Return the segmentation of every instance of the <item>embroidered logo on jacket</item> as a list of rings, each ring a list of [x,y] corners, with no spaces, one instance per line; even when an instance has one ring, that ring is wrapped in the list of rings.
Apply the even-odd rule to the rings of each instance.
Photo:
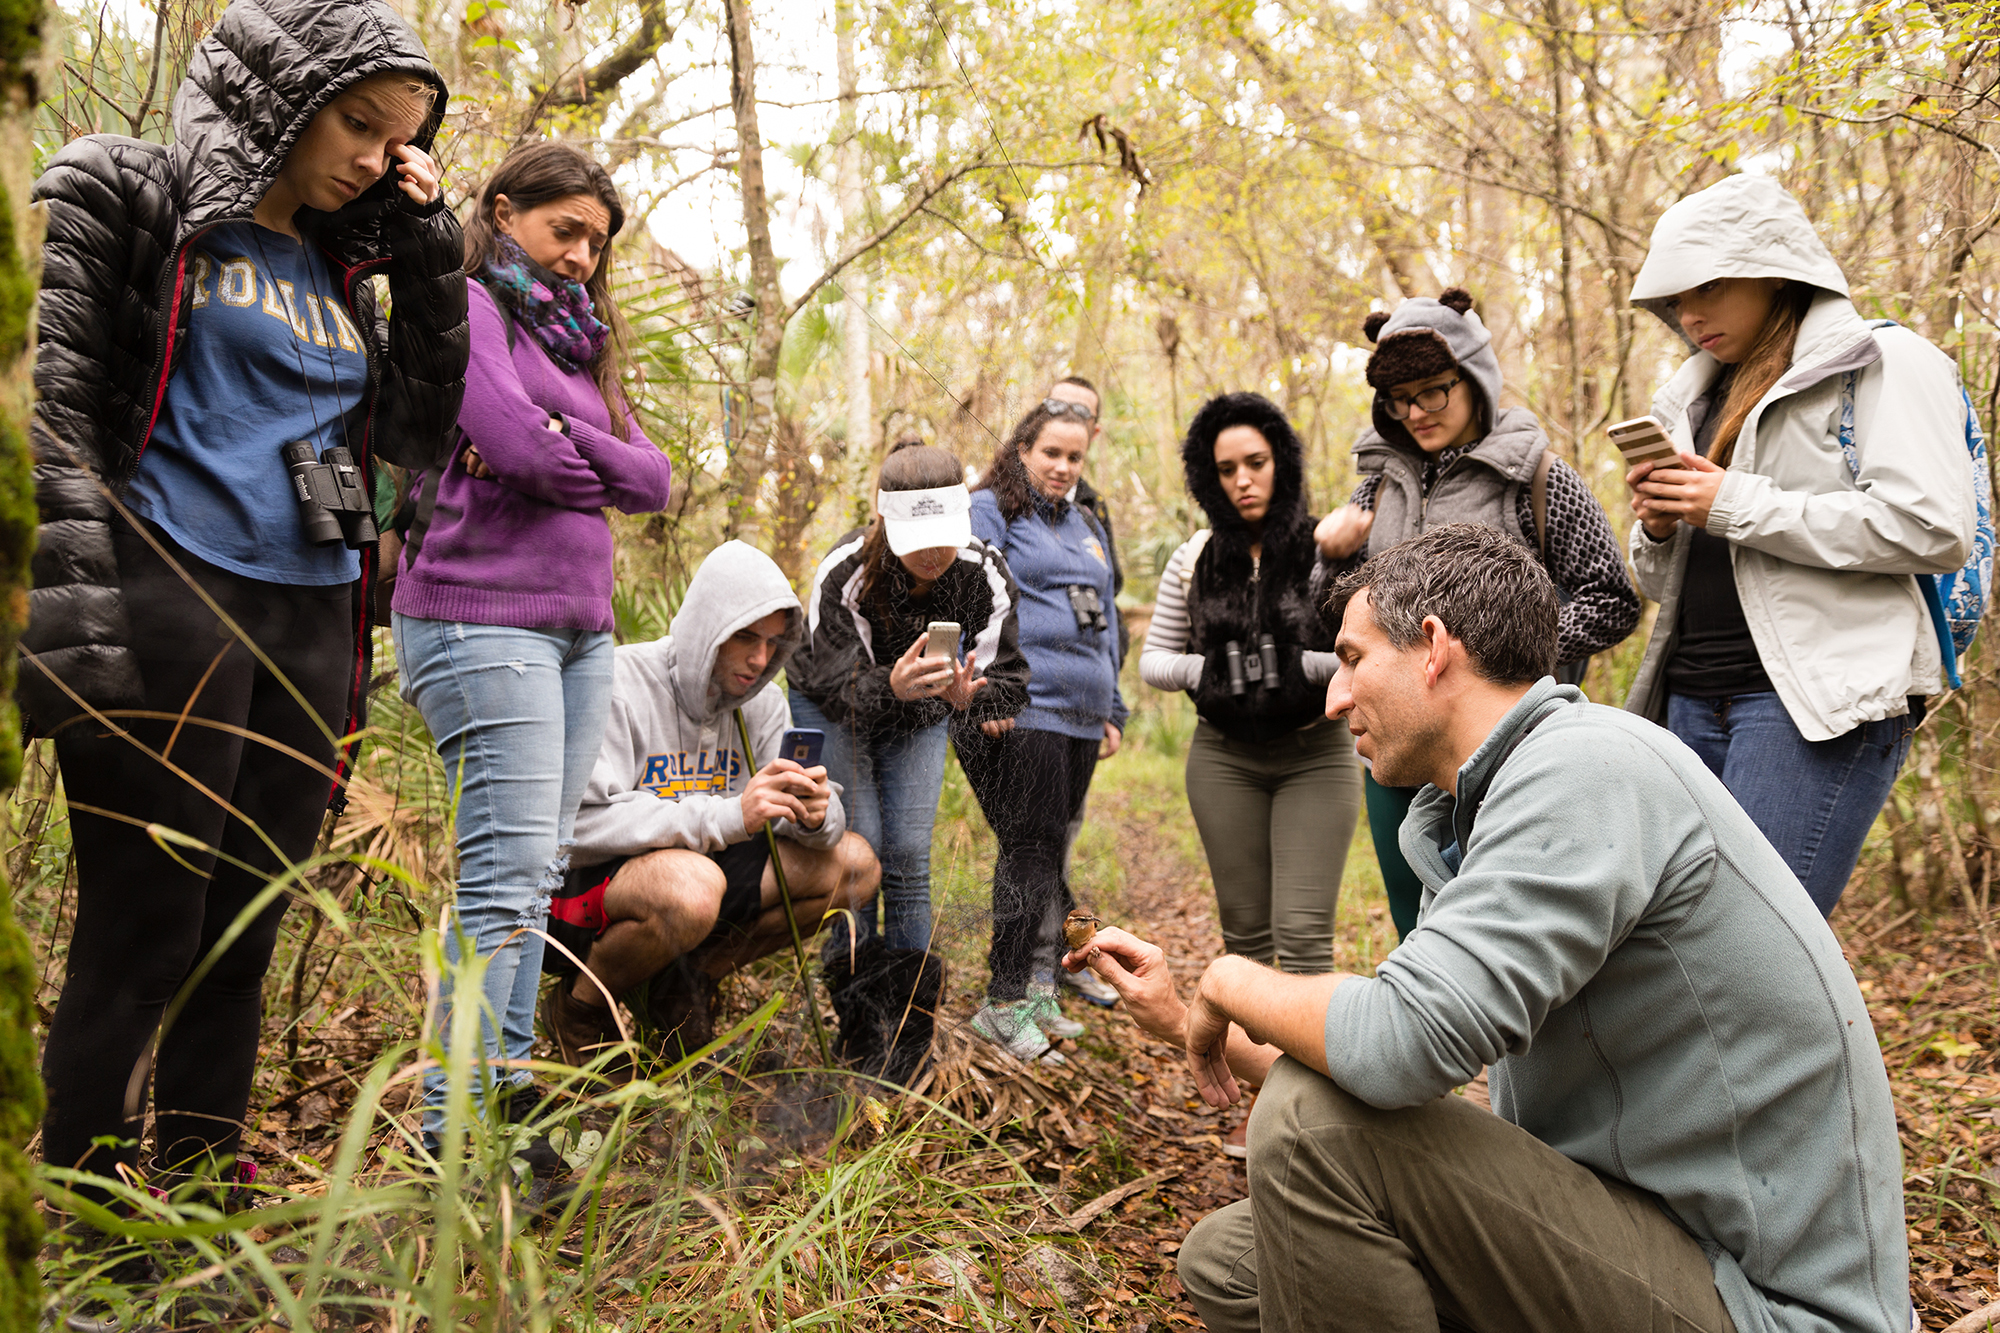
[[[665,752],[647,756],[639,787],[663,799],[677,799],[685,795],[709,793],[720,794],[727,791],[730,780],[741,772],[741,756],[731,748],[692,752]]]

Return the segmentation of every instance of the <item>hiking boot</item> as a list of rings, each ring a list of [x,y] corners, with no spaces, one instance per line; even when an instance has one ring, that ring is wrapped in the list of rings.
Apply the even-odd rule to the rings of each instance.
[[[53,1303],[46,1308],[40,1322],[41,1329],[53,1333],[151,1333],[164,1327],[157,1322],[135,1322],[120,1317],[120,1302],[97,1294],[85,1294],[66,1307]],[[100,1292],[106,1284],[136,1295],[155,1291],[164,1279],[157,1262],[149,1254],[136,1253],[109,1266],[91,1286]],[[73,1223],[70,1230],[88,1248],[110,1243],[110,1238],[87,1224]]]
[[[970,1025],[973,1031],[1025,1063],[1062,1064],[1067,1063],[1061,1053],[1055,1051],[1035,1020],[1031,1000],[1009,1002],[989,1002],[974,1015]]]
[[[1054,974],[1059,984],[1068,986],[1078,992],[1081,997],[1094,1005],[1109,1009],[1119,1003],[1119,993],[1108,983],[1087,967],[1073,974],[1059,967]]]
[[[570,978],[561,978],[545,995],[541,1008],[542,1022],[562,1064],[581,1069],[599,1055],[603,1046],[619,1041],[616,1025],[608,1009],[578,1001],[574,997]]]
[[[508,1124],[531,1125],[547,1094],[532,1083],[515,1084],[499,1090],[496,1098],[501,1120]],[[569,1175],[569,1167],[554,1147],[547,1132],[535,1132],[514,1157],[528,1166],[532,1176],[537,1179],[558,1179]]]
[[[647,1014],[662,1056],[677,1063],[707,1046],[714,1038],[715,1013],[719,1005],[719,983],[700,969],[687,955],[682,955],[653,977],[647,987]]]

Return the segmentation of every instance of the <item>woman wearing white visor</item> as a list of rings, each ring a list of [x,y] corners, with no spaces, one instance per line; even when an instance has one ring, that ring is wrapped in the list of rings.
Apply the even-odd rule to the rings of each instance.
[[[946,450],[910,439],[895,445],[881,469],[875,521],[842,537],[817,568],[809,601],[810,640],[787,666],[795,725],[826,732],[824,759],[830,778],[841,785],[850,828],[868,841],[882,864],[883,935],[890,950],[928,950],[931,937],[929,855],[947,748],[946,720],[956,709],[991,736],[1008,729],[1027,701],[1028,665],[1018,646],[1016,587],[1001,554],[971,534],[969,497],[959,462]],[[876,928],[872,906],[857,916],[853,939],[845,923],[835,923],[825,946],[829,965],[851,963]],[[926,655],[930,624],[950,622],[960,627],[954,655]]]

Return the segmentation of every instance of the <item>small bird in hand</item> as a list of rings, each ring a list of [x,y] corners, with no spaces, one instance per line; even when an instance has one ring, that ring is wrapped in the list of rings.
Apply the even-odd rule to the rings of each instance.
[[[1063,923],[1063,936],[1071,952],[1080,952],[1088,947],[1102,923],[1100,918],[1078,907],[1069,912]]]

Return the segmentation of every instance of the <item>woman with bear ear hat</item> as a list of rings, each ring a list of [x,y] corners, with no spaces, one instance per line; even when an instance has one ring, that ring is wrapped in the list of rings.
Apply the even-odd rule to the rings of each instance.
[[[1330,560],[1356,562],[1442,523],[1467,522],[1498,528],[1538,551],[1562,598],[1557,655],[1562,679],[1580,680],[1583,660],[1622,641],[1637,624],[1641,609],[1608,518],[1584,479],[1554,455],[1540,421],[1526,407],[1501,407],[1502,374],[1491,338],[1465,289],[1453,287],[1439,297],[1407,299],[1392,313],[1369,314],[1363,328],[1376,347],[1364,373],[1375,392],[1372,429],[1354,446],[1354,460],[1363,477],[1348,504],[1328,515],[1315,530],[1320,550]],[[1415,927],[1421,887],[1400,854],[1396,833],[1416,791],[1382,787],[1369,776],[1364,779],[1370,826],[1399,937]]]

